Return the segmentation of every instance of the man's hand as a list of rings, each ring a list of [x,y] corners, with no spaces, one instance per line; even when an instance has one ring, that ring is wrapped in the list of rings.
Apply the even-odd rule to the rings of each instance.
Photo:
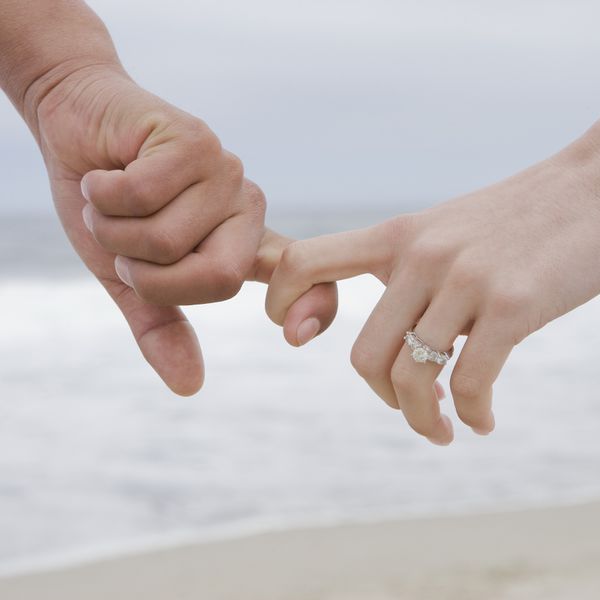
[[[65,79],[44,97],[37,110],[40,145],[48,170],[57,212],[75,249],[122,310],[146,359],[176,393],[187,395],[200,389],[204,373],[201,354],[194,332],[177,305],[222,301],[236,294],[246,279],[267,280],[288,240],[264,229],[265,200],[259,187],[244,178],[240,160],[222,149],[217,138],[202,121],[185,113],[136,86],[119,68],[100,66],[80,70]],[[297,312],[295,329],[287,332],[288,340],[300,344],[328,326],[336,311],[336,291],[331,285],[309,292]]]
[[[195,334],[177,305],[222,300],[234,295],[247,277],[267,282],[288,240],[263,229],[265,202],[259,187],[244,179],[241,161],[226,151],[204,123],[139,88],[124,71],[105,26],[84,2],[77,0],[0,0],[0,84],[29,126],[43,153],[58,214],[75,249],[122,310],[145,357],[175,392],[188,395],[200,389],[204,375],[202,357]],[[285,335],[291,343],[301,344],[330,324],[336,309],[336,294],[334,286],[321,286],[307,293],[292,316]]]

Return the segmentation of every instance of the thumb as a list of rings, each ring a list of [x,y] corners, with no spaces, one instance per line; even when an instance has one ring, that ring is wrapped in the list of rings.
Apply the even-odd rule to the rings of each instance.
[[[128,323],[136,341],[144,357],[171,390],[179,395],[188,396],[195,394],[202,387],[204,380],[204,364],[200,346],[195,331],[179,307],[167,307],[150,305],[141,300],[130,287],[121,282],[110,279],[102,283],[121,311]]]
[[[286,341],[293,346],[302,346],[327,329],[334,320],[337,310],[338,302],[337,287],[335,283],[321,283],[312,287],[297,299],[287,312],[283,325],[283,331]],[[266,228],[259,248],[253,272],[249,279],[269,284],[274,271],[279,264],[284,249],[294,241]]]
[[[198,391],[203,384],[204,366],[200,347],[194,331],[181,310],[176,307],[153,306],[142,301],[131,288],[119,280],[114,267],[115,257],[99,246],[83,223],[81,212],[85,202],[81,194],[79,181],[73,175],[50,179],[56,207],[64,228],[73,246],[86,265],[102,284],[124,315],[145,358],[169,387],[179,395],[190,395]]]

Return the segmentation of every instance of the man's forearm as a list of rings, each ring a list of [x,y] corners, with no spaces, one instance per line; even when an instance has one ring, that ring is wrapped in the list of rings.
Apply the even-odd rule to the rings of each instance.
[[[106,27],[85,2],[78,0],[0,0],[0,85],[33,130],[36,126],[36,113],[38,104],[48,92],[75,71],[99,64],[119,64],[118,56]]]

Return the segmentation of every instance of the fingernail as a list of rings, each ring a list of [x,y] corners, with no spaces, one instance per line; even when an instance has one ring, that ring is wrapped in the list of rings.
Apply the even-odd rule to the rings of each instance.
[[[493,413],[490,413],[488,423],[488,427],[484,428],[472,427],[473,432],[477,434],[483,436],[487,436],[492,433],[495,428],[495,418]]]
[[[432,444],[440,446],[447,446],[451,444],[454,438],[452,422],[450,420],[446,415],[442,415],[439,422],[436,433],[432,436],[427,438]]]
[[[440,401],[446,398],[446,392],[443,386],[437,381],[435,381],[434,386],[434,391],[438,400],[439,401]]]
[[[451,441],[447,442],[438,440],[431,438],[427,438],[430,443],[437,446],[446,447],[450,445]]]
[[[487,436],[492,432],[487,430],[473,427],[472,429],[475,434],[482,436]]]
[[[120,256],[117,256],[114,263],[115,270],[117,274],[121,281],[130,287],[133,287],[129,270],[129,267],[126,259]]]
[[[300,324],[297,329],[297,341],[300,346],[304,345],[314,338],[320,330],[321,326],[320,322],[316,317],[312,317],[307,319]]]
[[[88,185],[86,180],[84,176],[81,181],[81,192],[83,196],[88,202],[90,201]]]
[[[82,212],[82,217],[85,225],[87,229],[91,232],[92,230],[92,207],[90,204],[86,204],[83,209]]]

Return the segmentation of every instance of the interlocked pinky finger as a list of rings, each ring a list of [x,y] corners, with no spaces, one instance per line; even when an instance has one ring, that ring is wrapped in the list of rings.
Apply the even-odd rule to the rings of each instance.
[[[496,379],[514,346],[507,338],[501,325],[479,320],[473,326],[452,373],[450,385],[457,413],[460,419],[477,433],[487,435],[494,429],[495,423],[492,407],[492,386]]]

